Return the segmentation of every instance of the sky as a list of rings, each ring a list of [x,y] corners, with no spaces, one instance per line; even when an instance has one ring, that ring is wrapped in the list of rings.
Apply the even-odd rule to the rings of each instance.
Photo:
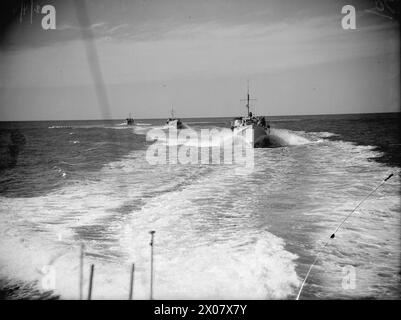
[[[134,118],[168,118],[173,105],[176,116],[183,118],[202,117],[227,117],[245,114],[246,110],[240,99],[245,98],[248,80],[251,96],[257,100],[250,106],[256,114],[270,116],[283,115],[330,114],[380,112],[398,112],[400,105],[400,39],[398,22],[375,7],[375,1],[365,0],[201,0],[85,0],[33,0],[34,7],[52,4],[56,9],[56,30],[42,30],[41,23],[44,14],[34,13],[30,24],[30,9],[20,18],[20,9],[18,1],[2,12],[8,25],[2,24],[0,43],[0,121],[40,120],[123,119],[131,113]],[[356,30],[345,30],[341,27],[342,7],[349,4],[356,8]]]

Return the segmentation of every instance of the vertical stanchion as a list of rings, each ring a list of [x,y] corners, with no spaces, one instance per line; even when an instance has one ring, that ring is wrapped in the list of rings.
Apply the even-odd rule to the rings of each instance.
[[[33,20],[33,0],[31,0],[31,5],[30,20],[30,24],[32,24]]]
[[[79,299],[82,300],[83,298],[83,267],[84,249],[84,244],[82,243],[81,245],[80,254],[79,279]]]
[[[129,296],[129,300],[132,300],[133,296],[133,290],[134,280],[135,264],[132,264],[130,279],[130,287]]]
[[[22,23],[23,9],[23,0],[21,0],[21,4],[20,15],[20,20],[19,18],[20,22],[21,23]]]
[[[88,300],[91,300],[92,294],[93,277],[94,271],[94,264],[91,264],[90,274],[90,278],[88,294]]]
[[[150,276],[150,300],[153,300],[153,291],[154,273],[154,266],[153,255],[154,237],[155,231],[151,231],[149,232],[151,235],[151,240],[150,244],[151,248],[151,259]]]

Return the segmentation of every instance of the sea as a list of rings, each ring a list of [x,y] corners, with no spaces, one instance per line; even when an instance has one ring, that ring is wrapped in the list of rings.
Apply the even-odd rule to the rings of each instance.
[[[0,171],[0,286],[2,299],[87,299],[90,281],[90,269],[93,264],[92,299],[128,299],[132,278],[134,299],[173,299],[295,299],[300,292],[300,299],[401,299],[400,246],[400,182],[401,148],[399,113],[268,117],[272,131],[284,142],[277,148],[258,148],[253,150],[253,166],[240,171],[242,163],[149,163],[147,156],[148,149],[158,141],[149,137],[149,132],[165,129],[165,119],[136,119],[134,127],[125,125],[123,120],[12,122],[0,122],[0,138],[3,159]],[[230,128],[229,118],[183,119],[187,127],[199,133],[204,129],[213,129],[216,133]],[[178,140],[175,145],[179,148],[187,143]],[[194,144],[199,150],[208,146]],[[152,244],[150,231],[155,231]],[[309,269],[309,275],[299,291]]]

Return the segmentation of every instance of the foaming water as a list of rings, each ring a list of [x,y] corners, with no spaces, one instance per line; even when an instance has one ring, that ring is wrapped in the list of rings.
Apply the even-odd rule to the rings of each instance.
[[[271,128],[270,134],[274,137],[279,140],[281,146],[287,146],[302,145],[307,144],[312,142],[308,139],[300,135],[285,129],[277,129],[273,128],[272,130]]]
[[[154,127],[149,127],[145,128],[141,127],[135,129],[135,133],[145,135],[151,141],[157,141],[162,142],[169,146],[175,146],[182,145],[200,147],[206,147],[223,146],[229,144],[236,144],[241,143],[244,141],[239,132],[235,133],[231,130],[227,128],[210,127],[208,133],[203,135],[199,128],[195,127],[191,127],[187,125],[185,129],[176,131],[167,126]],[[298,132],[292,132],[285,129],[271,128],[269,136],[275,142],[275,146],[280,147],[302,145],[313,142]],[[160,137],[160,130],[164,130],[165,134]]]
[[[12,179],[7,182],[8,189],[0,198],[0,277],[10,284],[24,282],[43,292],[43,278],[50,265],[56,271],[55,293],[64,299],[78,299],[79,279],[79,247],[85,245],[84,293],[87,289],[90,263],[95,265],[93,299],[127,299],[131,264],[135,263],[134,298],[149,299],[150,253],[150,230],[156,230],[154,248],[155,274],[154,297],[171,299],[291,299],[296,296],[301,282],[320,247],[351,209],[392,171],[396,174],[367,201],[337,234],[312,272],[304,289],[302,298],[356,298],[360,297],[399,298],[400,222],[398,167],[370,160],[384,156],[372,145],[360,145],[340,139],[337,133],[323,130],[272,129],[290,146],[273,149],[254,149],[254,168],[238,175],[239,164],[209,165],[150,165],[145,161],[146,147],[154,142],[145,140],[147,130],[163,127],[158,123],[152,123],[140,134],[137,126],[124,130],[110,130],[110,123],[95,128],[62,128],[50,131],[58,133],[54,141],[65,141],[65,151],[60,143],[51,158],[62,152],[51,164],[59,181],[56,187],[25,196],[30,188],[30,180],[38,179],[27,168],[28,153],[22,153],[20,162],[26,164],[1,179]],[[355,289],[343,288],[344,268],[354,266],[356,273]],[[191,126],[198,134],[201,128],[221,128],[208,122]],[[28,150],[35,150],[32,140],[39,144],[39,138],[32,134],[28,136]],[[70,143],[72,129],[77,144]],[[31,170],[46,170],[34,164]],[[223,135],[215,140],[220,143],[227,136]],[[31,152],[29,159],[35,163]]]
[[[150,132],[149,131],[147,135],[150,140],[157,141],[163,143],[168,146],[178,146],[183,145],[193,147],[207,148],[210,147],[223,147],[237,142],[237,143],[242,141],[235,136],[230,129],[225,128],[221,130],[215,127],[210,129],[206,134],[202,134],[202,133],[194,129],[185,129],[177,131],[173,130],[172,131],[166,130],[164,136],[160,136],[156,130],[155,135]]]
[[[1,244],[2,259],[8,264],[1,269],[7,277],[31,281],[42,279],[39,270],[52,262],[57,274],[63,275],[57,281],[56,293],[66,298],[76,298],[77,289],[78,243],[85,242],[87,253],[87,264],[96,263],[96,283],[95,298],[124,298],[127,290],[127,271],[130,263],[136,262],[136,298],[147,298],[149,290],[149,239],[148,230],[157,230],[155,249],[156,271],[156,298],[163,298],[282,298],[288,295],[298,283],[294,261],[297,256],[284,250],[284,242],[265,230],[249,231],[249,211],[245,216],[228,211],[224,201],[211,205],[204,201],[219,190],[213,190],[222,173],[228,187],[236,178],[230,168],[224,168],[218,173],[208,168],[170,168],[160,167],[152,175],[141,176],[141,171],[151,169],[145,164],[138,164],[132,161],[143,157],[135,151],[129,158],[106,165],[100,174],[103,178],[100,182],[74,186],[44,197],[25,200],[17,199],[8,202],[9,214],[3,216],[2,226],[8,225],[1,237],[9,239]],[[28,241],[9,230],[16,226],[29,232],[35,226],[41,226]],[[223,218],[221,227],[216,228],[216,214]],[[240,207],[240,201],[233,199],[232,205],[237,202]],[[171,180],[171,170],[176,171]],[[43,208],[38,215],[37,207]],[[21,263],[28,258],[29,264]],[[254,289],[260,282],[264,285]],[[15,247],[19,253],[15,256]]]

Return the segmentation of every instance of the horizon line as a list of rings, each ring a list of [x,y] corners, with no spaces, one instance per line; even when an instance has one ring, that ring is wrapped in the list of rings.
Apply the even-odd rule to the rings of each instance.
[[[360,112],[350,113],[333,113],[311,114],[285,115],[263,116],[268,118],[287,117],[292,117],[327,116],[336,116],[359,115],[363,115],[386,114],[401,114],[401,109],[400,111],[382,112],[372,112],[364,113]],[[117,121],[126,120],[126,118],[114,118],[112,119],[55,119],[33,120],[0,120],[0,123],[19,122],[35,122],[58,121]],[[236,116],[205,116],[201,117],[177,117],[177,119],[208,119],[223,118],[227,118],[238,117]],[[134,120],[164,120],[167,118],[134,118]]]

